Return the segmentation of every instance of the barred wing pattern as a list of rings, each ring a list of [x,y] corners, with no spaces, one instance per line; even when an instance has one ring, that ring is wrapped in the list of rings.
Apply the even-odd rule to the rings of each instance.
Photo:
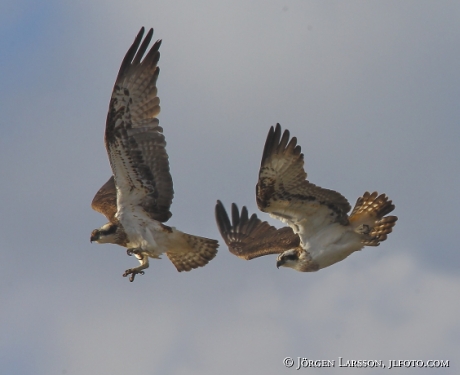
[[[318,187],[307,180],[307,174],[304,169],[304,157],[295,137],[290,138],[290,133],[286,129],[281,136],[281,128],[278,123],[275,128],[271,127],[266,140],[259,173],[259,178],[256,188],[256,198],[259,209],[286,223],[297,233],[301,234],[303,238],[310,236],[326,226],[333,223],[348,224],[348,218],[347,213],[351,207],[345,197],[335,191]]]
[[[243,259],[249,260],[258,257],[270,254],[279,254],[287,250],[295,248],[300,248],[300,238],[288,227],[278,229],[272,226],[265,221],[263,222],[254,214],[249,218],[247,209],[244,205],[240,213],[236,204],[232,203],[232,222],[229,217],[221,201],[217,201],[215,211],[216,219],[219,230],[231,253]]]
[[[159,69],[157,65],[160,56],[159,49],[161,41],[157,41],[143,58],[153,35],[153,28],[149,31],[142,42],[144,28],[142,28],[127,53],[121,65],[112,94],[106,123],[105,142],[116,185],[118,189],[117,206],[141,205],[152,219],[165,223],[171,216],[170,207],[173,197],[173,184],[169,169],[169,162],[165,147],[166,143],[158,119],[154,117],[160,112],[156,83],[159,73]]]

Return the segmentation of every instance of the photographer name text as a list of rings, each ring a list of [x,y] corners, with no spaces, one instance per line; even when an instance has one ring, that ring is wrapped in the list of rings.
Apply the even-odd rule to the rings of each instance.
[[[323,359],[317,360],[301,357],[294,358],[290,357],[286,357],[283,361],[284,366],[288,368],[294,368],[298,370],[305,368],[335,367],[354,368],[386,368],[390,369],[397,368],[421,367],[430,368],[437,368],[450,367],[449,360],[386,360],[388,361],[380,360],[367,360],[361,359],[357,360],[347,359],[340,357],[336,360],[329,360]]]

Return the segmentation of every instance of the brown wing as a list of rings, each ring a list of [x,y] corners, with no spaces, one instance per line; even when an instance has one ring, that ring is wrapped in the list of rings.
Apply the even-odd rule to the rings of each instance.
[[[351,208],[346,198],[337,192],[319,187],[306,180],[307,175],[304,169],[304,157],[295,137],[290,138],[290,133],[286,129],[281,137],[281,128],[278,123],[275,128],[271,127],[267,137],[263,153],[256,192],[257,205],[260,209],[285,222],[293,228],[295,232],[310,235],[323,226],[336,222],[346,225],[348,221],[347,213]]]
[[[118,205],[138,205],[148,212],[153,219],[163,222],[167,221],[171,216],[170,207],[173,197],[173,185],[170,173],[168,156],[165,148],[166,144],[162,129],[156,116],[160,111],[159,101],[156,84],[159,73],[159,69],[157,65],[160,56],[159,49],[161,41],[157,41],[144,57],[153,35],[153,28],[149,31],[143,41],[144,28],[142,28],[127,53],[121,65],[112,94],[107,119],[105,135],[105,142],[116,185],[118,189]]]
[[[216,219],[219,230],[231,253],[243,259],[249,260],[258,257],[270,254],[278,254],[290,249],[296,248],[300,246],[300,238],[288,227],[277,229],[266,222],[262,222],[254,213],[249,219],[247,209],[244,205],[240,214],[236,204],[232,203],[232,222],[231,222],[221,201],[217,201],[215,212]]]
[[[117,211],[117,197],[115,183],[112,175],[107,182],[102,186],[96,194],[92,201],[91,206],[95,211],[99,212],[105,216],[108,220],[108,221],[112,222]]]

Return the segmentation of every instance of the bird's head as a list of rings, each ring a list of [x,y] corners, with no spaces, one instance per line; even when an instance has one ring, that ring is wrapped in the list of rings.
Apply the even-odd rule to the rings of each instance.
[[[291,249],[286,251],[285,251],[278,256],[276,265],[278,269],[280,266],[292,268],[298,270],[299,262],[299,251],[296,249]]]
[[[118,239],[119,237],[117,232],[120,225],[113,223],[107,223],[100,228],[92,231],[90,239],[90,242],[105,243],[109,243],[118,244],[119,240]]]

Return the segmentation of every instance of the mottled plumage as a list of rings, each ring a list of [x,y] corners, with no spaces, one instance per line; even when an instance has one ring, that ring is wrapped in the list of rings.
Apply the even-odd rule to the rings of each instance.
[[[128,254],[136,256],[140,260],[141,266],[126,271],[124,276],[130,275],[130,281],[138,273],[143,274],[143,269],[148,267],[148,257],[158,258],[165,252],[179,271],[186,271],[206,265],[216,255],[218,244],[215,240],[190,235],[163,224],[171,217],[170,207],[173,199],[173,184],[169,168],[169,163],[163,131],[156,117],[160,111],[156,83],[159,73],[158,61],[160,56],[159,49],[162,41],[156,41],[146,54],[153,35],[153,29],[149,30],[143,41],[144,28],[142,28],[123,60],[113,90],[108,111],[105,134],[105,143],[113,175],[101,188],[93,199],[92,208],[106,216],[110,222],[99,229],[94,230],[91,235],[91,240],[101,243],[114,243],[128,248]]]
[[[309,182],[304,167],[304,157],[295,137],[290,138],[288,129],[281,133],[281,128],[278,123],[275,128],[271,127],[264,147],[256,191],[256,199],[259,209],[286,223],[289,227],[278,229],[258,219],[254,213],[249,219],[246,207],[239,213],[235,204],[232,205],[232,223],[229,219],[224,207],[219,200],[216,206],[216,220],[220,231],[231,252],[241,258],[248,259],[269,254],[279,254],[276,266],[286,266],[303,272],[320,270],[344,259],[352,253],[366,246],[377,246],[386,239],[397,219],[397,216],[385,216],[394,210],[394,204],[383,194],[365,192],[357,201],[355,207],[350,216],[347,215],[351,208],[347,200],[338,192],[319,187]]]

